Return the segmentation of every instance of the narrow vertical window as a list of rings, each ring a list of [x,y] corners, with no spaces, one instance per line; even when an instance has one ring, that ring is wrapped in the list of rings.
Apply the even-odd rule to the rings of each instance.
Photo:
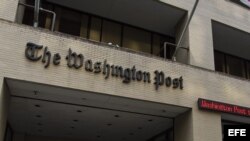
[[[84,14],[82,14],[81,17],[81,23],[80,36],[84,38],[87,38],[88,30],[89,16]]]
[[[119,45],[120,47],[121,43],[121,26],[120,24],[105,20],[103,22],[102,38],[102,42],[111,43],[114,45]]]
[[[24,14],[22,22],[23,24],[33,26],[34,12],[34,8],[26,7],[25,6]],[[26,3],[26,4],[34,6],[34,0],[27,0]]]
[[[227,56],[226,58],[227,60],[227,64],[228,72],[229,74],[241,77],[244,77],[244,73],[245,75],[244,71],[245,71],[244,67],[244,63],[242,59],[231,56]]]
[[[225,59],[224,54],[216,51],[214,53],[215,70],[221,72],[226,72],[225,61]]]
[[[164,40],[165,39],[162,39],[160,35],[156,34],[153,34],[153,39],[152,54],[153,54],[157,56],[161,56],[161,52],[163,52],[162,48],[160,47],[163,46]]]
[[[77,36],[80,36],[81,19],[81,14],[76,12],[64,9],[61,9],[60,17],[59,22],[58,31],[69,34]]]
[[[90,26],[89,39],[97,41],[100,41],[101,35],[101,28],[102,20],[99,18],[93,16],[91,17]]]
[[[123,42],[123,46],[129,48],[133,50],[140,51],[144,52],[151,53],[151,36],[150,32],[145,31],[138,29],[126,26],[124,27]]]
[[[170,44],[166,44],[166,53],[164,56],[164,44],[165,42],[169,43],[173,43],[173,41],[168,37],[156,34],[154,34],[153,37],[153,43],[152,50],[152,54],[162,57],[166,56],[167,59],[171,59],[174,51],[175,49],[175,45]]]

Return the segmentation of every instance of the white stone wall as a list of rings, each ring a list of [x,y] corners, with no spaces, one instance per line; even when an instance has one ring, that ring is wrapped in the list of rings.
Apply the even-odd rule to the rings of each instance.
[[[16,18],[16,14],[18,2],[20,0],[0,0],[0,19],[4,19],[9,21],[13,21],[14,22]]]

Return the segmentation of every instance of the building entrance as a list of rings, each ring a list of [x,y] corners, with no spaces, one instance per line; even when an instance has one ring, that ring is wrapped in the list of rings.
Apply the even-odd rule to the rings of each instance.
[[[88,92],[46,85],[41,84],[10,79],[7,79],[6,81],[11,94],[10,106],[9,110],[7,127],[5,141],[125,141],[174,141],[174,117],[188,110],[186,108],[162,104],[138,100]]]

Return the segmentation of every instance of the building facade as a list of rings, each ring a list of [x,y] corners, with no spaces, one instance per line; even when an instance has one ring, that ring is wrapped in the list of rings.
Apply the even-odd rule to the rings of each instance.
[[[34,10],[37,4],[32,0],[0,0],[0,77],[1,81],[0,108],[0,141],[7,141],[99,141],[116,141],[120,140],[137,141],[223,141],[223,126],[229,124],[250,124],[250,59],[249,54],[250,38],[250,15],[247,1],[223,0],[200,0],[193,15],[191,14],[196,0],[111,0],[107,1],[89,0],[41,0],[38,12]],[[193,17],[183,37],[179,43],[185,25],[190,17]]]

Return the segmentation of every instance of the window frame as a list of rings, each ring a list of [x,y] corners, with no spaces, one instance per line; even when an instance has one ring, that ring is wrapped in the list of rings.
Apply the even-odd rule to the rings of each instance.
[[[223,69],[225,69],[222,72],[223,73],[224,73],[234,76],[247,79],[250,79],[250,69],[248,71],[247,68],[248,63],[250,68],[250,61],[250,60],[245,59],[237,56],[226,53],[218,50],[214,49],[214,67],[216,63],[215,60],[215,52],[222,54],[224,57]],[[236,58],[241,60],[243,64],[242,67],[242,75],[243,75],[242,77],[237,75],[230,74],[229,70],[228,61],[227,57],[231,57]],[[222,71],[220,71],[216,70],[216,69],[215,67],[215,71],[220,72]]]

